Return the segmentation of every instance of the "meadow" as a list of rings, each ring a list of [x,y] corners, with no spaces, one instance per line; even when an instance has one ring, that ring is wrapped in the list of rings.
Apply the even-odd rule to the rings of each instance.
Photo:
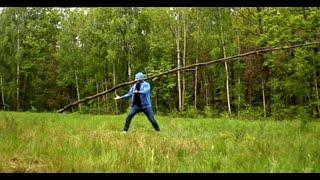
[[[206,118],[174,118],[163,116],[155,116],[161,128],[161,133],[156,133],[144,115],[137,115],[133,120],[128,134],[123,134],[122,130],[126,114],[118,115],[85,115],[76,113],[68,114],[20,112],[8,112],[0,111],[0,172],[86,172],[90,173],[101,172],[229,172],[320,172],[320,123],[316,121],[306,122],[299,120],[289,120],[276,121],[268,119],[258,120],[248,120],[223,117],[214,119]]]

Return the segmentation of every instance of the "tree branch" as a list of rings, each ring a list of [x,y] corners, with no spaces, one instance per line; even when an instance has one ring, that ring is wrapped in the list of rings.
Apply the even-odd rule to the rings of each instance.
[[[282,47],[270,48],[266,48],[241,54],[224,58],[222,58],[205,62],[197,63],[186,66],[179,68],[172,69],[166,72],[158,74],[158,75],[151,76],[147,78],[144,78],[144,80],[152,79],[156,80],[158,76],[162,76],[173,73],[177,71],[179,71],[189,69],[196,67],[198,67],[210,65],[215,63],[228,62],[233,60],[237,60],[237,58],[253,55],[270,52],[274,51],[283,50],[313,45],[318,44],[320,44],[320,42],[311,42],[309,43],[301,44],[297,45]],[[74,106],[80,103],[102,96],[119,88],[128,85],[133,84],[137,82],[137,80],[133,81],[132,81],[121,83],[107,90],[91,96],[86,97],[78,101],[72,103],[59,110],[58,109],[58,113],[61,113]]]

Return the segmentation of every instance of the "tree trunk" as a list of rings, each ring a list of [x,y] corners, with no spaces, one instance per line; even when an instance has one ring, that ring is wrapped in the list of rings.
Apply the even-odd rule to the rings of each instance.
[[[197,91],[198,75],[198,67],[195,67],[194,88],[194,108],[197,109]],[[200,28],[198,25],[197,29],[197,33],[198,35],[196,43],[197,43],[197,48],[196,63],[198,63],[199,59],[199,33]],[[197,23],[199,23],[198,16],[198,9],[197,12]]]
[[[113,86],[117,85],[116,84],[116,68],[115,70],[116,66],[115,68],[115,62],[113,62]],[[116,113],[118,113],[118,103],[117,102],[115,103]],[[115,93],[117,96],[116,92],[115,90]]]
[[[261,83],[262,87],[262,91],[263,105],[263,109],[265,119],[267,117],[266,106],[265,89],[265,83],[263,67],[263,57],[260,55],[258,55],[258,61],[262,62],[261,63],[262,79]],[[262,19],[260,17],[262,16],[258,16],[259,33],[261,35],[263,33],[262,24]],[[262,9],[259,7],[257,7],[258,14],[259,13],[260,13]]]
[[[315,86],[316,100],[319,101],[319,96],[318,87],[318,83],[316,75],[316,72],[315,75]],[[320,114],[320,106],[318,102],[317,105],[318,103],[317,107],[318,113],[318,117]]]
[[[195,74],[194,89],[194,108],[197,109],[197,91],[198,75],[198,67],[195,67]],[[196,63],[198,63],[199,59],[198,61],[199,53],[199,46],[197,41],[197,52]]]
[[[187,36],[186,21],[186,17],[184,13],[184,42],[183,57],[183,66],[186,66],[186,48]],[[186,86],[185,79],[185,73],[181,74],[183,75],[182,86],[182,100],[181,98],[182,109],[184,109],[185,99],[185,91],[186,87],[184,86]]]
[[[262,89],[263,103],[263,107],[264,117],[267,117],[266,106],[266,102],[265,98],[266,100],[265,95],[265,82],[263,77],[262,80]]]
[[[98,112],[100,115],[100,101],[98,96],[97,100]],[[96,83],[96,90],[98,94],[99,92],[99,85],[97,81]]]
[[[198,67],[195,67],[195,75],[194,79],[195,77],[194,86],[194,108],[197,109],[197,90],[198,76]],[[198,63],[198,56],[197,54],[196,63]]]
[[[262,87],[262,92],[263,104],[263,108],[264,115],[265,119],[267,116],[266,103],[265,88],[265,76],[263,64],[263,58],[264,57],[260,56],[261,60],[262,72],[262,82],[261,80],[262,84],[261,83]]]
[[[266,70],[264,66],[263,65],[263,56],[258,54],[256,57],[257,61],[260,62],[261,62],[261,73],[262,71],[261,82],[262,95],[263,103],[263,107],[264,117],[267,117],[267,109],[266,102],[265,87],[265,77],[266,75],[265,70]]]
[[[226,77],[226,84],[227,96],[228,108],[228,112],[230,116],[231,114],[230,98],[229,91],[229,82],[228,67],[226,60],[225,62],[224,65],[225,63]],[[224,41],[223,32],[222,25],[220,29],[221,31],[221,39],[223,51],[223,55],[225,59],[226,57],[226,50]]]
[[[227,62],[225,62],[226,77],[226,86],[227,94],[228,108],[228,112],[230,116],[231,114],[231,109],[230,102],[229,87],[229,82],[228,67]]]
[[[76,86],[77,94],[78,102],[80,99],[80,95],[78,81],[78,76],[76,70],[74,71],[75,75],[75,80]],[[79,106],[78,106],[81,111],[81,106],[79,103]]]
[[[262,76],[262,91],[263,101],[264,117],[270,116],[271,111],[270,102],[270,92],[268,88],[266,86],[267,81],[268,83],[269,77],[269,73],[270,71],[268,67],[263,65],[264,61],[263,54],[262,56],[260,53],[259,58],[261,58]],[[260,15],[258,17],[259,33],[261,36],[264,32],[263,30],[262,19]],[[258,14],[259,13],[263,10],[263,7],[257,7]]]
[[[204,86],[205,92],[206,106],[209,106],[209,97],[208,99],[209,95],[208,86],[208,81],[206,71],[205,69],[204,74],[205,85]]]
[[[26,105],[27,100],[26,93],[27,89],[27,85],[28,73],[25,73],[23,87],[22,96],[23,94],[22,99],[20,96],[20,108],[22,105],[22,109],[28,108],[27,107],[27,103]]]
[[[251,104],[252,100],[252,89],[251,76],[251,72],[249,77],[248,84],[248,103],[251,107],[252,102]]]
[[[128,72],[128,78],[130,82],[131,78],[131,69],[130,60],[129,59],[130,59],[129,57],[127,63],[128,62],[127,66],[129,67],[127,67],[128,71],[127,74]],[[128,108],[130,108],[131,104],[129,100],[127,103],[128,103]],[[128,50],[127,53],[128,55]],[[128,49],[127,47],[126,49]]]
[[[240,77],[240,73],[239,72],[238,83],[238,92],[239,90],[238,95],[238,101],[237,106],[238,112],[238,116],[240,115],[239,112],[240,114],[240,109],[241,95],[240,87],[242,87],[240,85],[241,81]],[[239,60],[238,63],[239,64],[240,64]]]
[[[3,108],[5,111],[5,100],[4,96],[3,83],[3,78],[4,77],[0,76],[0,80],[1,92],[1,96]]]
[[[109,112],[108,105],[108,94],[106,94],[105,96],[105,100],[104,103],[105,101],[104,105],[105,103],[106,112],[108,113]],[[106,77],[105,82],[105,91],[109,90],[108,89],[108,85],[107,82],[108,82]]]
[[[315,95],[316,101],[319,101],[319,97],[318,86],[317,74],[315,70],[314,74],[314,78],[315,88]],[[318,102],[317,104],[317,109],[318,117],[320,114],[320,106]],[[313,64],[316,64],[314,62],[314,58],[313,60]]]
[[[155,98],[155,104],[156,114],[158,114],[158,91],[157,94]]]
[[[176,29],[176,40],[177,56],[177,68],[180,68],[181,66],[180,52],[179,39],[180,38],[179,25],[178,25]],[[178,69],[177,73],[177,77],[178,89],[179,105],[179,111],[182,111],[182,98],[181,83],[181,79],[180,72]]]
[[[128,70],[127,74],[128,72],[128,79],[131,80],[131,74],[132,76],[131,70],[131,66],[129,58],[128,58],[127,62],[128,62],[127,66]]]
[[[16,108],[18,112],[20,108],[19,91],[20,91],[19,86],[20,71],[19,56],[20,58],[19,54],[20,48],[19,33],[19,29],[18,28],[17,43],[17,54],[16,58],[17,56],[16,62],[17,60],[16,74],[17,72],[16,77],[17,75],[16,80],[16,97],[17,105],[16,105],[17,107]]]
[[[240,90],[241,86],[241,71],[239,71],[238,78],[238,88],[237,86],[238,90],[238,98],[237,107],[238,113],[237,111],[238,116],[240,115],[240,111],[241,95],[241,88]],[[238,54],[242,53],[241,52],[240,45],[240,39],[238,34],[237,38],[238,42]],[[240,66],[240,59],[238,59],[238,69]]]
[[[19,88],[19,84],[20,70],[19,62],[17,60],[17,73],[16,84],[17,88],[16,89],[16,93],[17,107],[17,111],[19,111],[20,107],[19,92],[20,91]]]

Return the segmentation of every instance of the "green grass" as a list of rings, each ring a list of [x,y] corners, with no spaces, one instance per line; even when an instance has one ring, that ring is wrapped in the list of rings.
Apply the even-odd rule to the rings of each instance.
[[[286,121],[258,120],[254,121],[223,118],[219,119],[194,119],[174,118],[155,116],[162,131],[159,135],[154,131],[151,125],[143,114],[139,114],[133,120],[128,134],[121,134],[126,114],[120,115],[92,115],[18,112],[0,112],[0,172],[320,172],[320,122],[310,122],[306,125],[298,121]]]

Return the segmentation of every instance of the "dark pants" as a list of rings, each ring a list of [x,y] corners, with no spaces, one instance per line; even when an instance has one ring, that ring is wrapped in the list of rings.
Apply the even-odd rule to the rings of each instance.
[[[144,108],[140,108],[136,105],[132,107],[131,110],[126,119],[124,130],[124,131],[128,131],[132,118],[138,113],[141,112],[145,112],[143,113],[147,116],[148,120],[149,120],[156,131],[160,131],[160,129],[154,117],[153,112],[151,107]]]

